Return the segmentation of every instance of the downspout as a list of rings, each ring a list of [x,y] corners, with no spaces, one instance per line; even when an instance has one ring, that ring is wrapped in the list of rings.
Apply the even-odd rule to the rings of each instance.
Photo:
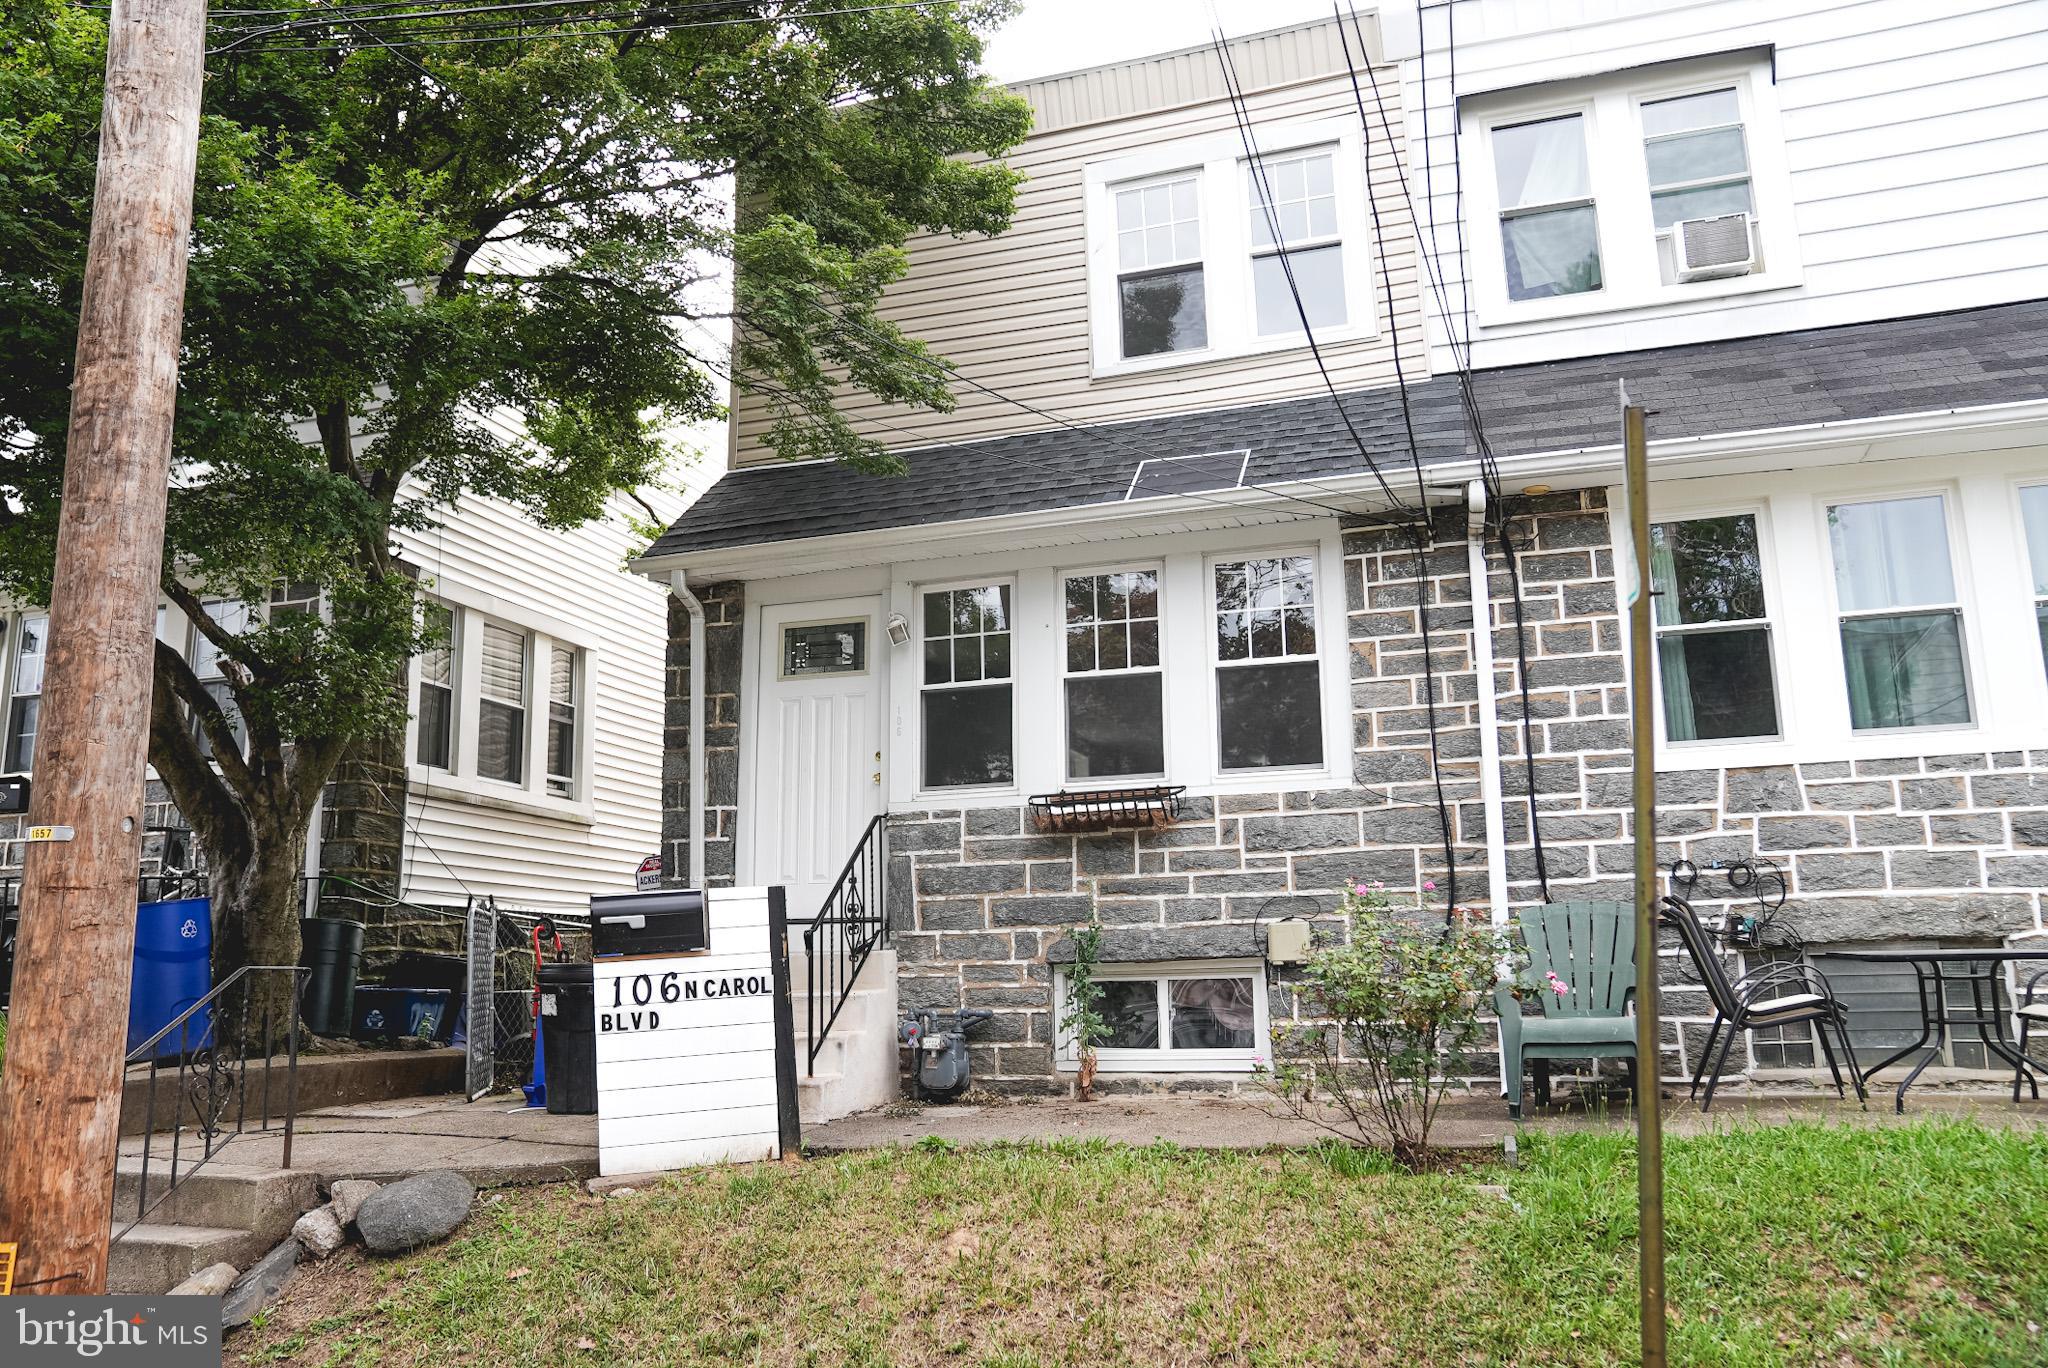
[[[1474,479],[1467,486],[1467,544],[1472,620],[1472,654],[1475,667],[1480,737],[1480,785],[1486,828],[1489,913],[1492,926],[1504,929],[1509,919],[1504,818],[1490,596],[1485,552],[1486,494],[1483,482]],[[1507,1062],[1503,1051],[1501,1063],[1503,1093],[1507,1087]]]
[[[689,759],[687,822],[690,857],[688,886],[699,890],[706,886],[705,822],[707,777],[705,698],[705,652],[706,620],[703,604],[688,586],[686,570],[678,569],[670,571],[670,587],[690,616],[688,685]]]

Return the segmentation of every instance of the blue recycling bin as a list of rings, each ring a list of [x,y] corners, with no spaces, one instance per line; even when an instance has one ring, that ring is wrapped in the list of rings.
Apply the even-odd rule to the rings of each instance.
[[[138,907],[130,992],[127,1048],[131,1053],[212,990],[210,899],[201,897],[142,903]],[[212,1046],[212,1009],[208,1006],[154,1047],[151,1058],[170,1058]]]

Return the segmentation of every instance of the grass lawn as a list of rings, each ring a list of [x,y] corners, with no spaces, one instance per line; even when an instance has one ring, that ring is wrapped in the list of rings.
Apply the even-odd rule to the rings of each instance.
[[[231,1363],[960,1365],[1616,1363],[1634,1358],[1635,1218],[1631,1136],[1579,1134],[1528,1138],[1522,1166],[1419,1176],[1388,1172],[1375,1156],[1342,1149],[1255,1155],[1093,1145],[902,1150],[680,1175],[627,1198],[592,1199],[569,1187],[498,1194],[451,1243],[402,1261],[330,1265],[227,1347]],[[2040,1364],[2048,1361],[2048,1133],[1931,1123],[1883,1130],[1802,1125],[1734,1130],[1667,1144],[1673,1363],[1681,1364]]]

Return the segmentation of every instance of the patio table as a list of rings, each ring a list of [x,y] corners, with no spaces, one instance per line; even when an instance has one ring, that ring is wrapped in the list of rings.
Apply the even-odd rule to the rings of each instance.
[[[1896,1087],[1895,1111],[1903,1114],[1905,1094],[1928,1064],[1938,1057],[1952,1027],[1976,1027],[1986,1048],[2015,1066],[2025,1077],[2036,1101],[2040,1096],[2034,1065],[2020,1053],[2008,1030],[2007,1011],[1998,1010],[1997,979],[2005,962],[2048,961],[2048,949],[2016,949],[1999,947],[1982,949],[1903,949],[1858,951],[1828,950],[1821,956],[1872,963],[1910,966],[1915,974],[1923,1027],[1919,1039],[1870,1067],[1862,1073],[1866,1083],[1879,1071],[1924,1048],[1928,1052]],[[1946,990],[1949,985],[1967,985],[1970,994],[1967,1006],[1952,1000]]]

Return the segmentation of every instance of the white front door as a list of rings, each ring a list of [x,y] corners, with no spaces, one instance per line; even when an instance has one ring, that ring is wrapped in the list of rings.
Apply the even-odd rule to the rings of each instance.
[[[863,598],[767,607],[763,609],[756,676],[760,682],[751,804],[753,884],[784,884],[791,921],[814,919],[872,817],[883,809],[882,765],[886,637],[881,598]]]

